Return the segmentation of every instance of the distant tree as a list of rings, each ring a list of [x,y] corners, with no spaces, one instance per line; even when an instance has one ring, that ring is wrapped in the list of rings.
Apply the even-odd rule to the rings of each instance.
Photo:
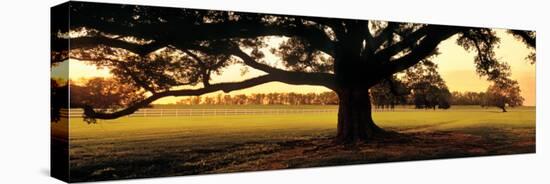
[[[181,105],[190,105],[191,103],[189,98],[184,98],[180,99],[180,100],[176,102],[176,104]]]
[[[223,104],[228,105],[233,104],[233,97],[232,99],[231,95],[224,95],[223,98]]]
[[[202,97],[200,96],[194,96],[196,97],[191,97],[191,101],[190,99],[191,105],[197,105],[201,104],[202,100]]]
[[[268,104],[272,105],[277,104],[283,104],[280,101],[280,94],[278,93],[269,93],[268,95],[267,93],[268,103]]]
[[[254,93],[256,94],[251,94],[250,97],[247,98],[249,99],[248,103],[251,104],[263,105],[264,104],[264,100],[265,94],[259,93]]]
[[[223,99],[223,95],[221,94],[217,94],[216,97],[216,104],[220,105],[224,104]]]
[[[439,96],[437,102],[438,100],[438,108],[443,109],[449,109],[451,106],[452,99],[452,95],[451,94],[447,88],[443,88],[438,91],[439,92]]]
[[[339,100],[337,94],[333,92],[324,92],[319,95],[320,100],[322,103],[322,105],[337,105],[339,104]]]
[[[481,105],[483,106],[485,99],[485,92],[472,92],[468,91],[464,92],[459,92],[455,91],[451,93],[452,97],[452,104],[455,105]]]
[[[523,105],[524,98],[520,94],[521,91],[517,82],[512,80],[511,80],[506,83],[502,84],[493,84],[489,86],[486,92],[487,96],[487,106],[494,106],[502,109],[502,112],[507,112],[506,107],[514,107]]]
[[[405,104],[407,97],[410,93],[406,85],[402,81],[398,80],[394,77],[392,78],[384,80],[370,89],[370,92],[373,103],[375,106],[375,108],[387,108],[394,109],[395,105],[400,104]]]
[[[215,103],[215,99],[213,97],[205,96],[203,99],[203,104],[212,105],[216,104]]]
[[[478,106],[479,105],[483,108],[488,108],[490,106],[488,95],[486,92],[480,92],[479,95],[479,102]]]
[[[82,108],[87,109],[94,108],[95,111],[103,112],[107,112],[114,109],[114,110],[130,106],[145,98],[144,92],[128,83],[122,83],[114,78],[104,78],[98,77],[86,80],[83,85],[77,85],[74,81],[69,81],[70,88],[69,92],[70,96],[70,107],[75,108]],[[88,118],[85,120],[90,123],[94,123],[96,119]]]
[[[381,109],[385,108],[390,102],[390,94],[391,96],[390,88],[384,84],[387,84],[385,83],[380,83],[374,86],[370,89],[370,93],[374,107],[374,108]]]
[[[71,102],[70,106],[76,108],[92,107],[99,109],[116,109],[125,107],[145,98],[144,92],[138,90],[133,86],[120,82],[112,78],[105,78],[97,77],[85,81],[83,85],[78,85],[71,81],[70,84],[70,94]]]
[[[308,93],[307,96],[309,102],[308,103],[312,105],[319,105],[321,104],[321,100],[319,99],[319,95],[315,93]]]
[[[247,104],[247,96],[243,94],[238,94],[240,95],[235,95],[233,98],[233,103],[231,104],[242,105]]]
[[[451,95],[444,81],[441,77],[437,70],[438,65],[427,59],[422,61],[417,65],[406,70],[404,78],[404,82],[407,88],[411,90],[411,98],[416,108],[430,108],[434,109],[441,105],[440,109],[441,108],[449,108],[450,106]]]

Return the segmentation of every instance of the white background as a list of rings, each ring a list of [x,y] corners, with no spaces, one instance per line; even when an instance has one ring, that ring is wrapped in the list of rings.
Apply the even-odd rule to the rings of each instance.
[[[549,79],[550,68],[546,61],[549,57],[549,22],[544,17],[550,16],[548,6],[541,0],[501,1],[497,4],[488,1],[476,0],[443,1],[439,0],[424,1],[420,0],[387,0],[370,2],[358,0],[306,1],[292,0],[271,0],[267,1],[255,0],[219,1],[211,0],[181,1],[172,0],[157,2],[142,0],[123,1],[119,0],[103,1],[111,2],[195,8],[202,8],[290,14],[414,22],[537,30],[537,36],[537,133],[537,154],[407,162],[290,170],[162,178],[158,179],[140,179],[116,181],[112,183],[274,183],[436,183],[548,183],[550,158],[548,143],[550,133],[548,123],[550,119],[548,96],[548,85],[543,82]],[[0,183],[63,183],[49,176],[49,7],[62,2],[57,0],[47,0],[27,1],[10,0],[2,1],[0,21],[0,63]]]

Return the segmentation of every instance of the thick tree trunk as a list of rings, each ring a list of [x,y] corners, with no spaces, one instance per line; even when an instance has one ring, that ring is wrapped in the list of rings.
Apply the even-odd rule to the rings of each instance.
[[[338,121],[336,141],[340,143],[352,143],[360,141],[365,141],[384,132],[384,131],[375,124],[372,118],[370,97],[368,89],[346,89],[341,91],[338,93],[339,99]]]

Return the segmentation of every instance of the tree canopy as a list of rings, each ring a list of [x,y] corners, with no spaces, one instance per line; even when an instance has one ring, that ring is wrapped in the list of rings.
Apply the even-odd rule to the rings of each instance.
[[[520,96],[520,91],[521,91],[517,82],[510,80],[505,85],[499,84],[493,84],[488,87],[486,93],[486,106],[492,106],[500,108],[503,112],[507,112],[505,107],[514,107],[523,105],[524,98]]]
[[[499,39],[493,29],[425,24],[296,16],[178,8],[167,8],[129,5],[71,2],[69,8],[70,24],[52,24],[52,61],[56,62],[69,58],[82,60],[99,67],[108,68],[118,81],[137,88],[147,94],[144,98],[125,107],[106,112],[100,112],[90,108],[85,109],[85,115],[90,118],[111,119],[130,114],[158,99],[169,96],[194,96],[219,91],[228,92],[276,81],[288,84],[324,86],[336,92],[341,100],[349,100],[354,103],[340,103],[342,114],[353,115],[352,111],[370,103],[368,89],[382,81],[390,78],[395,74],[403,71],[438,53],[438,44],[458,34],[457,44],[476,54],[474,67],[479,74],[496,83],[507,80],[511,68],[495,56],[494,49],[499,45]],[[263,75],[237,81],[212,83],[212,76],[235,64],[243,65],[263,72]],[[514,31],[509,32],[531,47],[535,48],[535,33],[530,31]],[[271,65],[266,60],[267,51],[275,55],[281,64]],[[70,52],[62,45],[70,40]],[[277,45],[272,44],[275,39],[283,40]]]

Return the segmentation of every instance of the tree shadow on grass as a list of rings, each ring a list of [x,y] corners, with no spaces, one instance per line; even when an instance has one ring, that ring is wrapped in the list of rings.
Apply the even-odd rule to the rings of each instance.
[[[320,135],[316,137],[284,141],[255,141],[232,145],[207,147],[199,149],[181,149],[185,151],[153,155],[146,157],[139,157],[109,158],[93,163],[75,165],[71,169],[74,181],[92,181],[101,180],[185,175],[253,171],[343,165],[419,160],[481,156],[527,153],[535,152],[534,128],[515,129],[503,128],[468,128],[449,131],[436,131],[402,132],[394,131],[384,136],[380,136],[368,141],[354,144],[334,144],[333,135]]]

